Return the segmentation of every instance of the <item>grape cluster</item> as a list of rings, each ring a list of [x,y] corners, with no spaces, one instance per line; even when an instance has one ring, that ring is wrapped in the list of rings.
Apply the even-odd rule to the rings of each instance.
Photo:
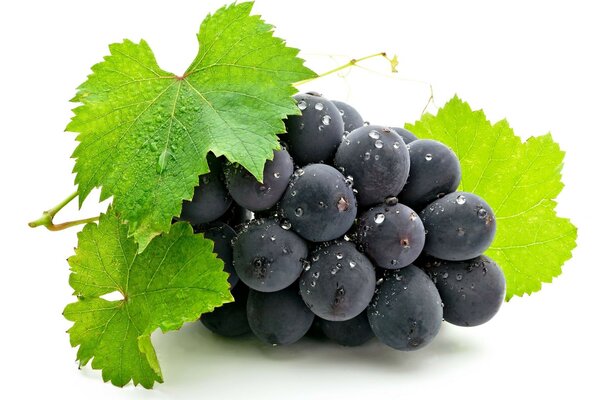
[[[323,335],[342,345],[358,346],[375,337],[392,348],[408,351],[424,347],[436,336],[443,320],[459,326],[475,326],[486,322],[496,314],[504,298],[506,281],[496,262],[481,254],[492,244],[496,227],[494,212],[483,199],[472,193],[457,191],[461,177],[459,161],[451,149],[438,141],[418,139],[406,129],[367,124],[356,110],[345,102],[331,101],[316,93],[304,93],[294,96],[301,114],[288,117],[281,147],[265,165],[263,182],[258,181],[239,165],[226,163],[215,157],[209,160],[211,173],[201,176],[193,200],[184,202],[181,217],[215,243],[215,252],[224,262],[235,301],[200,317],[202,323],[212,331],[223,336],[236,336],[251,332],[264,342],[275,345],[294,343],[308,333]]]

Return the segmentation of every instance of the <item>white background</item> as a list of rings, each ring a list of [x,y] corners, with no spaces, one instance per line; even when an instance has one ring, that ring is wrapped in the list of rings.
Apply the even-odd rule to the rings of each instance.
[[[572,219],[579,228],[579,245],[560,278],[531,297],[513,299],[487,326],[468,329],[445,326],[436,341],[424,350],[410,354],[393,351],[374,342],[361,349],[347,349],[308,341],[286,348],[269,348],[252,339],[222,340],[196,325],[187,326],[183,331],[153,336],[166,381],[150,392],[130,385],[122,390],[101,382],[99,373],[87,367],[79,371],[66,332],[70,324],[60,315],[64,306],[71,300],[66,259],[76,244],[76,230],[56,233],[26,228],[26,223],[73,191],[72,160],[68,159],[75,146],[74,135],[62,132],[71,115],[69,100],[94,64],[107,54],[107,44],[127,38],[148,40],[163,68],[181,74],[198,51],[195,34],[204,15],[223,5],[222,1],[104,1],[100,2],[68,1],[10,1],[0,6],[1,192],[2,214],[0,364],[1,373],[0,398],[43,397],[101,399],[139,398],[270,399],[450,398],[598,398],[599,347],[598,340],[599,275],[598,255],[598,177],[600,65],[598,58],[600,31],[594,2],[474,1],[257,1],[254,12],[262,14],[292,46],[301,47],[310,67],[322,72],[349,59],[384,50],[398,55],[400,73],[394,78],[360,70],[316,82],[305,89],[317,89],[334,98],[351,101],[370,122],[394,125],[417,120],[433,86],[436,104],[440,107],[456,92],[475,108],[483,108],[492,121],[506,117],[522,138],[550,131],[567,153],[564,170],[565,189],[559,198],[559,213]],[[89,198],[81,212],[70,206],[57,218],[62,220],[97,214],[106,204],[95,206],[97,195]],[[380,60],[365,65],[385,75],[386,64]],[[325,55],[343,55],[334,59]]]

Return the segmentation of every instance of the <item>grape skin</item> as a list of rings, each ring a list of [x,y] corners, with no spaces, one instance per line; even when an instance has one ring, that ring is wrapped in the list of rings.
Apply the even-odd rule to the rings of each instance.
[[[295,172],[280,204],[282,214],[291,224],[292,229],[307,240],[314,242],[328,241],[338,238],[346,233],[352,225],[357,213],[356,200],[351,188],[347,185],[344,176],[333,167],[323,164],[311,164]]]
[[[329,321],[322,319],[319,320],[319,326],[327,338],[343,346],[353,347],[362,345],[374,337],[374,334],[369,323],[366,310],[357,316],[351,319],[344,321]]]
[[[263,172],[263,183],[257,181],[255,177],[238,164],[228,166],[225,170],[225,175],[227,187],[231,196],[236,203],[245,208],[252,211],[260,211],[272,208],[279,200],[285,191],[290,178],[293,172],[293,162],[288,152],[284,149],[274,152],[273,160],[268,160],[265,165]]]
[[[248,288],[241,284],[232,290],[232,294],[235,300],[234,302],[224,304],[220,307],[216,308],[212,312],[203,314],[200,318],[201,323],[212,332],[221,336],[228,337],[234,337],[243,335],[250,332],[250,327],[248,321],[246,307],[247,309]]]
[[[183,203],[180,219],[190,222],[193,226],[214,221],[223,215],[230,207],[232,200],[224,184],[221,179],[221,169],[212,167],[215,164],[211,164],[211,171],[210,173],[199,176],[199,185],[195,187],[193,197],[191,201],[184,200]]]
[[[362,250],[373,260],[378,267],[389,269],[397,269],[407,266],[417,259],[425,245],[425,229],[417,213],[408,207],[399,203],[392,206],[384,205],[373,207],[359,216],[357,232],[357,241]]]
[[[241,230],[233,244],[233,259],[235,271],[244,284],[255,290],[267,292],[272,292],[281,290],[292,284],[301,274],[304,261],[309,253],[305,241],[293,232],[282,228],[278,221],[270,219],[259,219],[251,222]]]
[[[506,284],[503,272],[493,260],[483,255],[474,259],[463,261],[447,261],[441,260],[434,262],[432,266],[425,269],[435,282],[444,306],[443,314],[446,321],[455,325],[467,327],[480,325],[490,320],[499,311],[505,296]]]
[[[392,129],[402,137],[404,141],[407,145],[419,139],[411,132],[403,128],[397,127],[393,127],[390,129]]]
[[[410,163],[410,170],[408,180],[398,198],[400,202],[407,205],[417,211],[421,211],[425,206],[443,195],[453,192],[457,189],[461,178],[460,164],[458,158],[452,150],[442,143],[431,140],[416,140],[409,145]]]
[[[223,223],[219,223],[214,226],[207,229],[203,232],[204,237],[213,241],[214,243],[214,247],[213,252],[224,262],[224,271],[229,274],[228,281],[231,287],[235,287],[239,280],[237,275],[233,266],[233,258],[232,241],[235,239],[236,235],[235,231],[228,225]]]
[[[299,295],[297,286],[294,285],[280,291],[268,293],[251,290],[248,297],[247,308],[248,321],[251,329],[258,339],[266,343],[274,345],[286,345],[294,343],[305,335],[313,323],[314,315],[306,306]]]
[[[323,319],[333,321],[344,321],[354,318],[367,307],[374,293],[376,280],[374,267],[365,255],[360,253],[352,243],[346,242],[334,242],[326,245],[313,252],[311,256],[312,263],[310,269],[304,270],[300,278],[300,293],[304,301],[312,312]]]
[[[335,165],[346,174],[353,177],[354,188],[358,190],[357,200],[360,207],[365,207],[380,203],[390,196],[397,196],[404,186],[408,177],[410,165],[410,158],[403,140],[398,134],[389,128],[371,125],[359,128],[351,132],[337,150],[335,157]]]
[[[289,151],[295,162],[299,165],[320,162],[329,162],[341,142],[344,131],[344,123],[342,117],[337,108],[332,102],[318,95],[303,93],[293,96],[301,110],[301,115],[290,115],[285,122],[287,133],[284,137],[289,146]]]
[[[493,241],[496,229],[496,221],[492,209],[485,201],[475,194],[464,192],[453,192],[433,202],[420,212],[420,216],[427,233],[424,251],[428,254],[437,258],[454,261],[473,259],[486,251]]]
[[[336,100],[332,100],[332,102],[337,108],[341,114],[344,125],[344,132],[348,133],[364,125],[364,120],[355,108],[348,104],[344,102]]]
[[[411,265],[396,271],[390,271],[384,276],[383,281],[378,287],[367,312],[370,325],[376,337],[385,344],[398,350],[409,351],[420,349],[430,343],[438,333],[442,322],[442,303],[438,292],[433,282],[424,272],[414,265]]]

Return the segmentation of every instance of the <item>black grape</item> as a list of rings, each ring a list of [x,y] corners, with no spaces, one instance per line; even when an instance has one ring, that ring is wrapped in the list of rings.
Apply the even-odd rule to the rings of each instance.
[[[353,318],[362,312],[368,305],[374,293],[376,280],[374,268],[368,258],[359,252],[352,243],[342,241],[328,244],[311,253],[311,265],[309,269],[305,269],[300,278],[300,293],[305,303],[314,314],[326,320],[337,321],[344,321]]]
[[[274,152],[274,159],[266,162],[263,172],[263,183],[258,182],[255,177],[244,168],[238,164],[229,165],[225,170],[225,176],[228,190],[235,202],[246,209],[253,211],[267,210],[274,206],[281,197],[286,189],[294,168],[292,159],[286,150],[282,149]]]
[[[411,143],[419,139],[413,134],[413,133],[403,128],[397,127],[393,127],[390,129],[392,129],[400,135],[403,139],[405,143],[406,144],[407,144]]]
[[[235,270],[240,279],[249,287],[258,291],[271,292],[280,290],[290,285],[300,276],[308,251],[305,241],[292,231],[283,229],[277,221],[270,219],[258,219],[251,222],[241,230],[233,244],[233,257]]]
[[[290,223],[293,230],[306,239],[315,242],[333,240],[345,234],[353,224],[357,211],[356,200],[352,191],[342,174],[333,167],[323,164],[311,164],[295,172],[281,201],[281,210],[283,215]]]
[[[342,139],[344,131],[344,123],[341,115],[335,105],[330,101],[318,95],[304,93],[295,95],[294,97],[302,114],[289,116],[285,122],[287,132],[285,139],[289,146],[289,151],[296,164],[301,165],[318,162],[327,162],[332,158]]]
[[[394,204],[398,199],[390,198],[388,203],[370,208],[358,218],[357,239],[360,248],[374,261],[377,266],[388,269],[396,269],[404,267],[415,261],[423,249],[425,242],[425,229],[417,213],[408,207],[399,203]]]
[[[442,143],[431,140],[415,140],[408,146],[410,157],[410,170],[408,180],[398,197],[400,202],[418,211],[422,210],[425,206],[436,199],[456,190],[461,178],[461,171],[458,158],[452,150]]]
[[[239,279],[233,266],[233,258],[232,241],[235,239],[236,235],[235,231],[228,225],[223,223],[219,223],[203,232],[204,236],[214,242],[214,248],[213,252],[224,262],[224,271],[230,274],[228,280],[231,287],[233,287],[238,283]]]
[[[409,351],[421,348],[430,343],[439,331],[442,321],[442,304],[439,293],[431,279],[418,267],[411,265],[396,271],[389,271],[377,289],[373,300],[368,309],[368,318],[372,329],[376,337],[385,344],[398,350]]]
[[[285,345],[294,343],[305,335],[313,323],[314,315],[306,306],[299,295],[297,286],[294,285],[280,291],[268,293],[251,290],[248,297],[247,310],[249,325],[254,334],[263,342],[275,345]]]
[[[235,228],[239,225],[244,224],[254,219],[254,213],[249,210],[234,203],[229,209],[218,221],[222,222]]]
[[[485,201],[475,194],[464,192],[453,192],[433,202],[420,212],[420,216],[427,233],[424,251],[428,254],[441,259],[455,261],[472,259],[482,254],[490,245],[493,241],[496,229],[495,217],[491,208]]]
[[[355,108],[344,102],[335,100],[332,100],[332,104],[333,102],[341,114],[344,124],[344,131],[348,133],[364,125],[364,120]]]
[[[506,285],[504,276],[502,271],[495,262],[486,256],[483,255],[473,259],[464,261],[447,261],[441,260],[425,270],[432,278],[436,285],[444,305],[443,316],[446,321],[455,325],[464,326],[477,326],[490,320],[498,311],[504,300]]]
[[[369,323],[366,310],[357,316],[347,321],[328,321],[323,319],[319,320],[319,326],[325,335],[326,337],[343,346],[359,346],[365,343],[374,337],[373,332]]]
[[[410,159],[408,151],[401,137],[395,132],[389,128],[371,125],[358,128],[350,133],[339,147],[335,156],[335,165],[348,175],[353,177],[354,187],[358,190],[357,199],[360,208],[383,202],[388,196],[397,196],[405,184],[409,173]]]
[[[209,159],[210,172],[199,177],[199,184],[194,190],[194,194],[191,201],[184,200],[183,203],[180,219],[187,221],[194,225],[204,224],[215,220],[222,216],[230,207],[232,200],[221,178],[222,172],[220,162],[216,159]]]
[[[228,303],[216,308],[212,312],[203,314],[200,319],[203,325],[214,333],[227,337],[233,337],[242,335],[250,332],[250,328],[248,322],[246,310],[247,306],[248,288],[241,284],[232,290],[232,294],[235,300],[234,302]]]

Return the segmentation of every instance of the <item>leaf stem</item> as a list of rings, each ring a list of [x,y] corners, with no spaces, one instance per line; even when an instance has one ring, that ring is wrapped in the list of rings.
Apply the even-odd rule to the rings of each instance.
[[[372,54],[362,57],[353,59],[342,65],[320,74],[315,77],[296,82],[294,86],[298,86],[312,81],[335,73],[340,71],[354,66],[363,61],[374,58],[378,57],[382,57],[386,59],[390,64],[391,68],[391,72],[395,73],[397,70],[396,68],[398,64],[397,56],[389,57],[386,52],[380,52]]]
[[[54,224],[53,219],[57,213],[78,196],[78,191],[76,191],[70,195],[54,207],[46,211],[44,211],[41,217],[27,224],[32,228],[43,226],[52,231],[59,231],[78,225],[99,220],[99,216],[83,219],[65,222],[58,224]]]

